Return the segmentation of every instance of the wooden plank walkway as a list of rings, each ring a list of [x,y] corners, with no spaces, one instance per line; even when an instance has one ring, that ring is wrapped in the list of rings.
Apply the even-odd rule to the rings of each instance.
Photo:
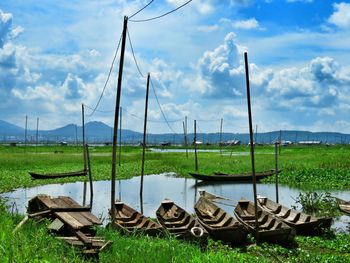
[[[48,218],[52,222],[48,227],[49,229],[57,234],[59,239],[63,239],[68,243],[82,249],[84,253],[92,254],[96,254],[107,246],[111,242],[107,242],[102,238],[95,236],[96,232],[93,227],[96,225],[102,225],[102,222],[94,215],[90,211],[90,207],[84,207],[71,198],[66,196],[61,196],[54,198],[48,195],[37,195],[28,202],[28,210],[27,208],[28,217],[37,219]]]

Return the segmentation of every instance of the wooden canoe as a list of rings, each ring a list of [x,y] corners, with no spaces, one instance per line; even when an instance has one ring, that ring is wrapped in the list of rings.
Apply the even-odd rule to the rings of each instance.
[[[190,175],[196,179],[204,181],[236,181],[240,182],[251,181],[252,177],[251,173],[234,174],[216,173],[212,174],[214,175],[206,175],[195,173],[189,173]],[[270,171],[258,172],[255,174],[258,181],[259,180],[275,174],[275,170],[268,170]]]
[[[183,209],[175,204],[172,200],[165,199],[161,204],[156,213],[157,218],[159,223],[172,234],[173,234],[178,238],[202,242],[206,241],[208,236],[208,232],[201,226],[199,222]]]
[[[117,200],[115,203],[115,214],[116,212],[114,224],[112,224],[115,228],[124,234],[140,233],[151,236],[156,236],[161,235],[164,229],[159,223],[153,221],[149,218],[143,215],[129,206],[122,202]]]
[[[289,226],[281,220],[267,212],[258,207],[258,235],[259,241],[272,242],[270,243],[286,244],[292,242],[296,234],[295,229]],[[234,213],[238,220],[240,222],[244,225],[249,232],[255,235],[256,231],[255,226],[255,212],[254,203],[247,200],[240,200],[235,208]]]
[[[211,237],[216,240],[221,240],[227,243],[235,244],[239,244],[243,243],[246,239],[248,233],[244,227],[241,223],[231,216],[225,211],[204,197],[200,197],[196,203],[194,207],[198,220],[208,232]]]
[[[336,199],[340,212],[341,211],[345,213],[350,214],[350,201],[347,201],[337,198]]]
[[[52,179],[68,177],[82,176],[86,176],[87,174],[87,170],[79,170],[81,171],[68,172],[60,173],[43,174],[31,172],[28,173],[32,176],[33,179]]]
[[[322,228],[330,228],[331,224],[332,218],[318,218],[296,210],[285,207],[265,197],[258,197],[257,199],[259,204],[263,210],[274,215],[280,219],[287,224],[295,229],[298,235],[313,235],[321,232]]]

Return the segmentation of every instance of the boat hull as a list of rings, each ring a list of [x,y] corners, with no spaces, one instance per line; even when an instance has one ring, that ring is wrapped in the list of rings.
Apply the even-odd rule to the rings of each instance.
[[[189,173],[190,175],[196,179],[204,181],[224,181],[243,182],[252,181],[252,175],[248,173],[244,174],[231,174],[215,173],[212,175],[206,175],[195,173]],[[276,173],[272,170],[263,172],[258,172],[254,175],[256,175],[256,179],[259,180],[275,174]]]

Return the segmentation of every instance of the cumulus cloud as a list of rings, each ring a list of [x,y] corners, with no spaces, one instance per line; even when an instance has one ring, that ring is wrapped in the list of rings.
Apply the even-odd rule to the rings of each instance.
[[[233,21],[232,23],[232,27],[236,29],[246,30],[250,30],[259,28],[259,24],[257,20],[254,18],[249,18],[251,19],[243,20]]]
[[[340,28],[345,29],[350,29],[350,3],[346,3],[343,2],[339,3],[333,3],[334,13],[329,17],[328,22],[335,25]]]
[[[260,69],[256,64],[250,64],[250,78],[253,96],[258,96],[264,108],[270,110],[283,110],[304,111],[312,109],[325,109],[324,113],[331,112],[326,110],[328,108],[337,107],[346,94],[350,94],[350,70],[340,65],[333,58],[327,57],[317,57],[310,61],[308,66],[299,68],[293,67],[276,70],[268,69]],[[224,43],[212,51],[205,52],[198,63],[198,73],[196,79],[196,87],[195,91],[200,93],[203,98],[228,99],[243,98],[245,95],[245,81],[244,76],[245,72],[242,59],[244,48],[237,44],[233,33],[229,33],[225,38]]]

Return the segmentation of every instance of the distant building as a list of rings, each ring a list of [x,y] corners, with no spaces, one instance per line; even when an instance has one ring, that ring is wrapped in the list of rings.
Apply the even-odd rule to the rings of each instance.
[[[241,143],[241,141],[234,139],[235,140],[230,140],[223,142],[220,143],[220,145],[225,146],[240,145]]]
[[[319,145],[323,142],[321,141],[316,141],[311,140],[307,141],[299,141],[298,144],[301,145]]]

